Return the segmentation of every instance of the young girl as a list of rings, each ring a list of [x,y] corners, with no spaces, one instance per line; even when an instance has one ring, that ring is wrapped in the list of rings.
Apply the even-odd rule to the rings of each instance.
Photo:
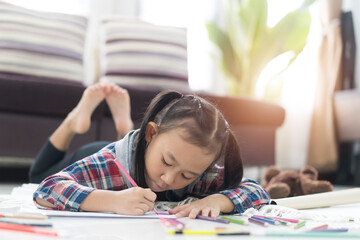
[[[243,167],[239,149],[235,138],[222,114],[209,102],[199,97],[192,95],[183,95],[175,91],[165,91],[157,95],[150,104],[145,114],[140,129],[131,131],[122,139],[106,146],[99,151],[72,164],[58,173],[48,177],[40,184],[33,196],[38,206],[54,208],[61,210],[111,212],[120,214],[141,215],[153,209],[155,200],[172,201],[180,201],[190,196],[200,199],[191,203],[176,207],[169,211],[177,217],[186,217],[195,218],[198,214],[215,217],[222,213],[240,213],[251,207],[258,208],[270,201],[269,194],[253,180],[243,179]],[[119,161],[139,186],[134,188],[121,173],[115,162]],[[93,111],[94,106],[88,106],[89,111]]]

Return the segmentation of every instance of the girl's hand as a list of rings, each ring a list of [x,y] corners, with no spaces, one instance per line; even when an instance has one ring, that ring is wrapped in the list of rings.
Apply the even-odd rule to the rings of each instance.
[[[188,204],[176,207],[168,211],[171,214],[176,214],[176,217],[185,217],[187,216],[192,219],[195,219],[198,214],[205,216],[214,217],[219,216],[220,212],[230,212],[234,209],[234,205],[229,198],[222,194],[214,194]]]
[[[133,215],[142,215],[154,208],[154,202],[156,198],[156,194],[149,189],[145,189],[140,187],[135,187],[119,191],[101,190],[95,190],[90,193],[84,200],[80,205],[80,209],[84,211],[109,212],[120,214]]]
[[[134,187],[132,188],[114,192],[115,196],[112,204],[114,208],[114,212],[118,214],[135,215],[142,215],[151,210],[154,209],[154,203],[156,199],[156,194],[149,189],[145,189],[140,187]]]

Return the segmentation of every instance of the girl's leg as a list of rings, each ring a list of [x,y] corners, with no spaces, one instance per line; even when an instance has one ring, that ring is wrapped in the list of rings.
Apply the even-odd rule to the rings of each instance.
[[[71,141],[75,134],[82,134],[88,131],[90,127],[91,121],[91,116],[93,112],[100,102],[104,100],[105,96],[105,92],[103,90],[103,85],[99,83],[87,88],[84,92],[77,106],[69,113],[65,119],[50,137],[50,141],[54,147],[61,151],[66,151]]]
[[[129,131],[133,130],[134,125],[131,119],[130,98],[128,92],[124,89],[119,86],[105,81],[104,86],[104,90],[106,94],[106,101],[109,107],[112,114],[113,119],[118,135],[118,139],[122,139]]]
[[[44,177],[46,177],[56,172],[55,169],[66,167],[69,161],[63,158],[74,135],[84,133],[89,130],[91,121],[91,116],[94,110],[105,97],[102,84],[96,84],[87,88],[84,92],[81,99],[76,107],[69,113],[65,119],[50,137],[37,156],[29,172],[30,180],[38,182],[40,178],[42,181]],[[52,171],[48,171],[49,169],[53,169]],[[35,180],[35,175],[38,176]],[[54,165],[58,166],[53,168]]]

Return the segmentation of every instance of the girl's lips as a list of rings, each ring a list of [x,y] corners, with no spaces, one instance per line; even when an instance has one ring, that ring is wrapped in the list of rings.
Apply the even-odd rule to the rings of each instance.
[[[165,190],[165,187],[162,187],[156,183],[155,182],[156,187],[160,190],[162,191]]]

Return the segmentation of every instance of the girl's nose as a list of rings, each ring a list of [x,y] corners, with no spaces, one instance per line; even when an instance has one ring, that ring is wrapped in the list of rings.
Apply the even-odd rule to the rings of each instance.
[[[170,185],[174,183],[176,175],[174,173],[168,172],[166,173],[164,173],[161,177],[162,180],[168,185]]]

